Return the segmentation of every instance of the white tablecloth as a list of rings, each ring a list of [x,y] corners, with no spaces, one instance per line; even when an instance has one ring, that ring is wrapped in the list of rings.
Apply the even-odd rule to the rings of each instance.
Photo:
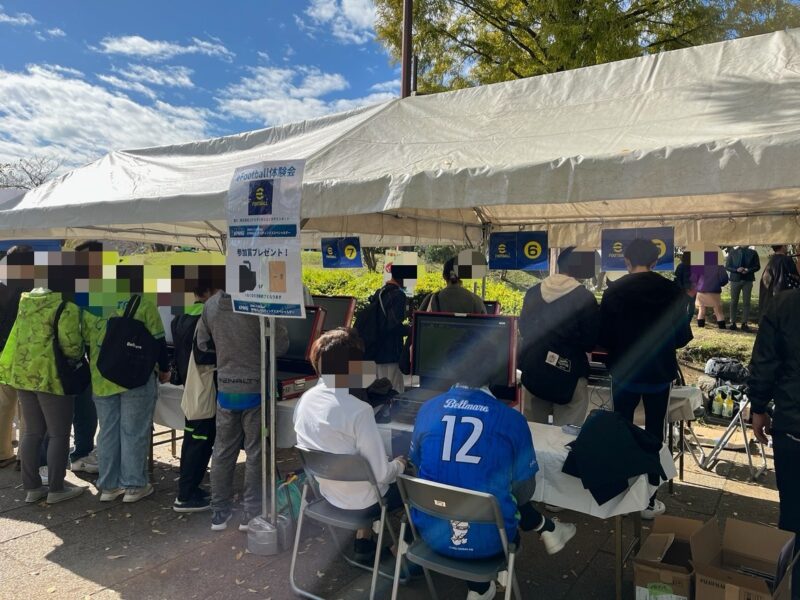
[[[563,432],[560,427],[529,423],[535,450],[540,469],[536,479],[537,485],[533,500],[565,508],[600,518],[609,518],[617,515],[635,512],[646,507],[650,498],[657,488],[648,484],[646,475],[632,479],[628,491],[599,506],[579,479],[561,472],[568,450],[565,445],[576,438]],[[292,424],[292,416],[297,400],[278,402],[278,447],[290,447],[294,445],[294,434]],[[378,425],[388,456],[393,457],[392,438],[405,434],[409,440],[413,425],[392,422]],[[667,448],[662,446],[661,461],[668,478],[677,476],[675,465]]]

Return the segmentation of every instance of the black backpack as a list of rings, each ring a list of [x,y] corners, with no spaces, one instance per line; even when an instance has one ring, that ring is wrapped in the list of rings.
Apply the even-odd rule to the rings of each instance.
[[[372,360],[375,356],[377,352],[377,347],[380,340],[386,315],[386,311],[384,306],[382,297],[383,293],[387,288],[384,286],[369,298],[369,302],[367,306],[360,310],[355,319],[354,327],[364,343],[364,356],[365,360]]]
[[[107,322],[106,334],[98,354],[97,367],[101,375],[109,381],[127,389],[134,389],[146,384],[153,373],[159,353],[159,343],[147,329],[144,323],[134,318],[140,303],[140,296],[134,295],[130,299],[122,316],[113,317]]]
[[[193,347],[196,328],[201,315],[182,314],[174,318],[171,325],[173,339],[175,367],[172,383],[176,385],[185,385],[189,362]]]
[[[89,365],[85,355],[77,359],[70,359],[63,352],[58,339],[58,330],[60,317],[67,303],[66,301],[62,301],[55,314],[53,326],[53,349],[57,373],[63,388],[64,394],[68,396],[81,394],[88,388],[91,382],[91,377]]]
[[[705,368],[705,374],[716,379],[731,382],[735,384],[741,384],[746,383],[749,375],[748,369],[738,360],[725,357],[713,357],[707,361]]]

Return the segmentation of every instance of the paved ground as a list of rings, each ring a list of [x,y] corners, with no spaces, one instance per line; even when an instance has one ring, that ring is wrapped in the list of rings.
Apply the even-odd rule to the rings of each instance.
[[[45,504],[25,505],[18,475],[12,468],[0,469],[0,598],[5,600],[42,598],[153,599],[293,599],[288,582],[290,552],[267,558],[246,553],[246,536],[233,528],[221,533],[209,531],[210,513],[181,516],[171,511],[178,466],[165,445],[158,450],[154,477],[157,493],[136,504],[100,504],[92,477],[83,478],[91,487],[81,498],[50,507]],[[578,524],[579,534],[563,552],[553,557],[547,556],[534,534],[523,537],[523,551],[518,561],[519,576],[524,598],[613,598],[613,522],[597,520],[564,511],[558,518]],[[660,494],[671,514],[702,519],[736,517],[773,525],[777,523],[778,508],[774,474],[770,471],[759,484],[749,483],[744,454],[729,452],[715,473],[703,472],[688,459],[686,482],[676,482],[674,495],[668,495],[665,485]],[[346,600],[367,598],[368,580],[336,556],[332,542],[318,530],[308,532],[301,554],[300,581],[325,598]],[[443,578],[435,580],[442,600],[466,597],[464,584]],[[401,598],[416,600],[429,597],[422,581],[416,581],[401,590]],[[625,598],[633,598],[632,568],[626,567]],[[282,467],[293,468],[293,457],[290,453],[280,456]],[[387,588],[382,584],[380,598],[388,597]],[[69,481],[81,483],[71,474]]]

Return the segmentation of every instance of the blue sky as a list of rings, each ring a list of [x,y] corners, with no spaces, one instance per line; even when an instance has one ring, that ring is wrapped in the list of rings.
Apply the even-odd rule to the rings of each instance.
[[[110,1],[0,0],[0,163],[35,154],[57,157],[70,167],[90,162],[110,150],[168,144],[244,131],[308,118],[390,99],[399,92],[399,73],[382,47],[373,38],[374,9],[371,0],[246,0],[223,2],[207,0],[118,0]]]

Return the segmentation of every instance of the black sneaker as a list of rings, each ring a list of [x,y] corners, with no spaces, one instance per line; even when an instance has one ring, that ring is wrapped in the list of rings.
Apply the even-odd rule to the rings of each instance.
[[[375,554],[377,545],[375,541],[371,539],[354,539],[354,548],[353,559],[358,562],[370,564],[374,562]]]
[[[221,531],[226,529],[228,521],[232,518],[232,510],[220,510],[218,511],[214,511],[212,517],[212,522],[211,527],[212,531]]]
[[[247,512],[249,511],[244,511],[241,517],[241,521],[239,527],[239,531],[244,532],[249,532],[249,524],[252,519],[257,515],[253,513]]]
[[[731,331],[735,331],[738,329],[736,323],[732,322],[729,327],[729,328]],[[745,330],[745,325],[742,325],[742,330]]]
[[[741,331],[749,333],[750,332],[752,332],[752,330],[747,323],[743,323],[741,327]]]
[[[206,498],[195,497],[185,501],[175,500],[173,504],[173,511],[180,513],[200,512],[210,510],[210,501]]]

